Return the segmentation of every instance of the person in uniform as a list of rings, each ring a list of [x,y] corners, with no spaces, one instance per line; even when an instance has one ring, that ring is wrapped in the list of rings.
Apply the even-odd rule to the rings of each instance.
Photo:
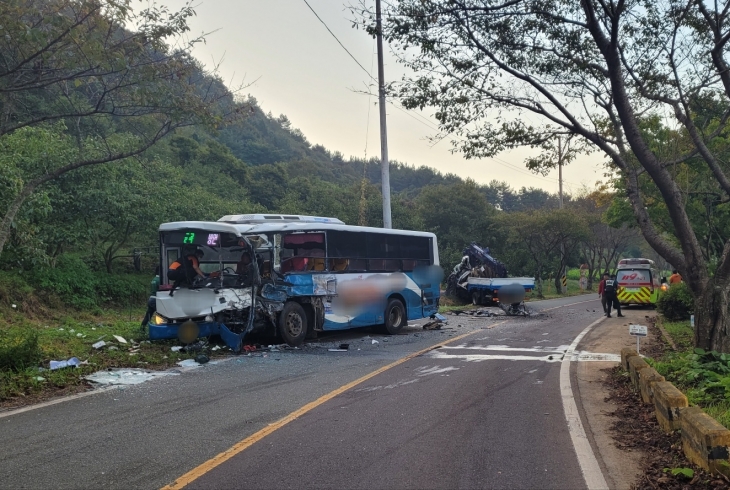
[[[621,310],[620,304],[617,297],[617,289],[618,287],[615,274],[612,274],[609,279],[605,280],[604,290],[604,294],[606,298],[606,317],[611,317],[611,310],[612,306],[616,309],[617,313],[617,317],[623,317]]]
[[[191,284],[196,277],[206,278],[206,276],[201,270],[198,263],[205,253],[201,249],[197,249],[194,254],[187,255],[184,259],[179,259],[170,264],[167,275],[169,281],[174,281],[173,285],[170,291],[170,296],[173,296],[173,292],[180,284],[184,283]]]

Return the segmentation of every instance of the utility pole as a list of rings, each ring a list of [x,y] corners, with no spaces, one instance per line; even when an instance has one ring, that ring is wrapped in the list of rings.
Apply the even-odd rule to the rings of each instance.
[[[389,165],[388,155],[387,139],[384,78],[383,61],[382,31],[381,8],[381,0],[376,0],[376,28],[378,72],[379,94],[380,126],[381,152],[381,176],[383,203],[383,228],[392,228],[390,192]]]
[[[563,160],[562,145],[562,141],[560,137],[558,137],[558,156],[559,178],[559,208],[562,209],[563,207],[563,183],[562,172]]]
[[[559,209],[563,209],[563,179],[562,175],[563,157],[562,139],[558,135],[558,157],[559,179]],[[560,277],[559,279],[561,283],[560,290],[563,294],[567,292],[567,287],[563,288],[563,278],[566,273],[564,266],[565,256],[564,243],[561,242],[560,250],[561,254],[561,266]]]

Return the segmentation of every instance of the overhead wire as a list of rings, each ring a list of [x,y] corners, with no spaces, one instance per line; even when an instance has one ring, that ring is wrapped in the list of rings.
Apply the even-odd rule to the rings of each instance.
[[[321,18],[308,2],[307,0],[303,0],[308,7],[317,18],[324,26],[327,30],[338,43],[364,72],[372,79],[375,80],[375,79],[368,70],[363,67],[363,66],[342,43]]]
[[[303,0],[306,5],[324,27],[350,57],[367,75],[372,81],[377,81],[372,75],[372,66],[369,72],[344,45],[312,7],[307,0]],[[389,100],[385,101],[405,114],[410,117],[433,130],[438,130],[438,126],[435,125],[426,117],[407,109],[403,108]],[[524,174],[540,179],[552,182],[556,179],[541,176],[520,168],[503,160],[493,157],[487,157],[501,165],[506,166]],[[365,154],[367,159],[367,144],[369,125],[370,109],[368,101],[368,122],[366,132]],[[577,186],[582,185],[564,179],[563,182]],[[368,98],[372,95],[368,92]]]

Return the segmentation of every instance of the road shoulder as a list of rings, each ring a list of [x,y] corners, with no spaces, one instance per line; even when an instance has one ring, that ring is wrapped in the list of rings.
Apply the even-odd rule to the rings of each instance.
[[[616,444],[616,437],[621,437],[613,429],[615,420],[612,414],[621,409],[620,405],[609,399],[605,381],[609,374],[609,370],[619,364],[618,362],[594,361],[590,362],[577,362],[573,371],[574,381],[577,391],[576,397],[587,435],[596,454],[609,487],[613,489],[630,488],[642,474],[642,461],[646,455],[642,451],[619,449]],[[636,343],[635,338],[629,335],[629,324],[645,323],[646,315],[654,314],[648,310],[624,309],[625,318],[608,318],[597,325],[585,336],[579,346],[579,350],[595,353],[620,354],[622,347],[635,347]],[[642,344],[660,341],[653,338],[642,339]]]

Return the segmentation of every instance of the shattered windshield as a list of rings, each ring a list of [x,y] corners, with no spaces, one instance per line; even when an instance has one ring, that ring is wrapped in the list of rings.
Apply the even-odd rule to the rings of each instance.
[[[238,236],[232,233],[222,233],[209,230],[184,229],[161,233],[164,270],[162,285],[169,285],[174,289],[180,287],[197,288],[246,287],[250,285],[258,271],[266,260],[270,261],[271,249],[267,236],[263,235]]]

